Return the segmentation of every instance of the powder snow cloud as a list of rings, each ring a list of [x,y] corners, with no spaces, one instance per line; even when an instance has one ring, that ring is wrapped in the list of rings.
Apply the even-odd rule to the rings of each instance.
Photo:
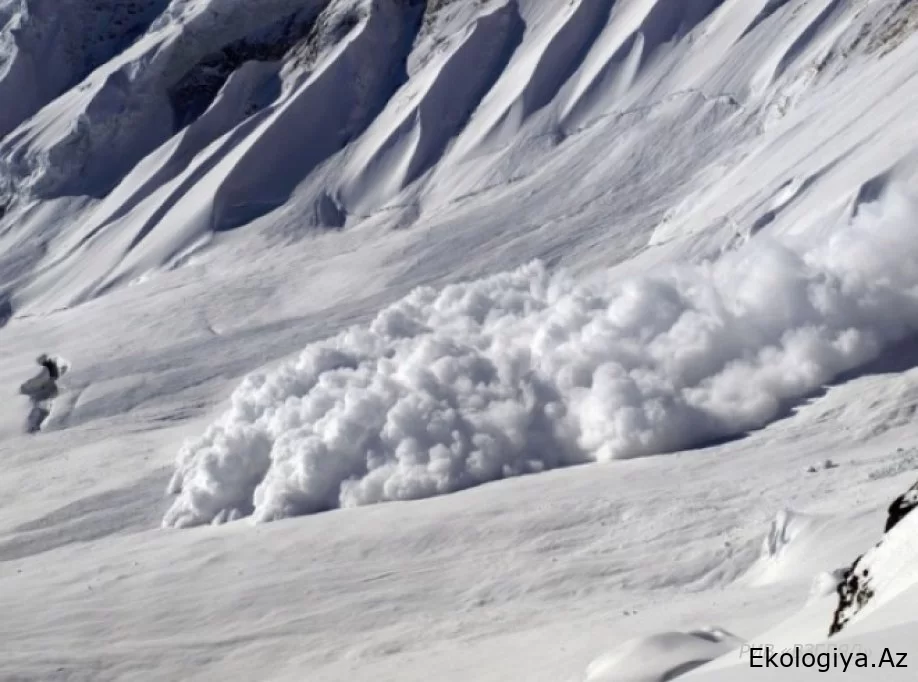
[[[344,507],[446,494],[490,481],[581,463],[635,457],[677,450],[767,425],[792,400],[802,397],[834,377],[877,356],[885,346],[918,329],[918,212],[910,199],[893,192],[817,243],[789,246],[758,237],[713,263],[672,267],[627,280],[616,279],[612,271],[581,279],[532,263],[514,271],[441,289],[420,288],[379,313],[373,323],[308,346],[298,357],[270,373],[248,376],[231,396],[229,409],[200,437],[183,445],[169,491],[177,495],[162,525],[188,526],[250,516],[262,521]]]

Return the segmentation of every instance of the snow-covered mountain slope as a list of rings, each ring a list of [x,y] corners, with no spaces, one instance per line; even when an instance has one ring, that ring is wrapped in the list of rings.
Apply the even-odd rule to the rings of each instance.
[[[748,662],[737,657],[692,670],[737,644],[788,637],[826,644],[840,571],[876,543],[889,503],[915,479],[918,305],[918,134],[912,115],[918,91],[918,3],[904,0],[198,0],[143,2],[0,0],[0,385],[11,391],[0,417],[0,679],[528,680],[745,679]],[[898,599],[913,592],[910,573],[892,566],[886,583],[895,585],[836,637],[880,642],[886,629],[905,642],[918,626]],[[22,433],[29,400],[14,394],[43,350],[72,361],[40,434]],[[894,531],[908,543],[909,516]]]
[[[839,203],[856,202],[863,184],[876,189],[915,145],[909,127],[889,124],[909,112],[909,45],[880,56],[910,31],[910,8],[883,3],[666,2],[586,0],[559,5],[531,0],[478,3],[432,3],[368,0],[251,2],[174,3],[130,46],[48,103],[9,133],[0,146],[6,213],[3,246],[32,267],[5,267],[4,288],[23,314],[83,301],[154,271],[175,266],[207,242],[212,252],[235,240],[225,230],[245,225],[249,242],[257,233],[318,236],[310,226],[350,230],[418,226],[408,244],[426,262],[430,245],[461,231],[456,248],[478,249],[485,241],[517,242],[520,256],[560,257],[576,262],[597,249],[606,263],[631,255],[649,242],[662,245],[691,234],[705,254],[774,222],[771,231],[832,215]],[[66,220],[57,213],[36,215],[36,200],[53,205],[66,202]],[[534,239],[535,228],[558,223],[567,227],[552,239]],[[826,185],[832,185],[832,205],[810,204]],[[563,177],[566,201],[546,200]],[[5,31],[16,37],[15,22],[41,23],[21,12]],[[438,268],[425,267],[411,279],[428,280]],[[11,50],[11,74],[21,51]],[[124,22],[126,41],[136,28]]]
[[[918,624],[914,617],[916,590],[918,583],[917,550],[918,515],[910,513],[916,508],[916,483],[894,500],[887,514],[884,535],[876,545],[839,573],[843,575],[835,590],[815,594],[810,604],[799,613],[777,627],[737,647],[731,652],[686,676],[685,680],[708,681],[735,679],[751,670],[754,656],[758,668],[764,668],[766,655],[786,656],[787,663],[756,671],[765,679],[810,679],[817,675],[822,679],[889,680],[908,677]],[[837,605],[828,630],[830,637],[824,637],[826,604],[834,601]],[[689,647],[681,646],[683,657]]]

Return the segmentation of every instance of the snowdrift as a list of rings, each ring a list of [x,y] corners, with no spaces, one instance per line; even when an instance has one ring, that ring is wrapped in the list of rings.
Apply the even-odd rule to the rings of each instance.
[[[882,202],[865,206],[849,224],[838,227],[826,241],[793,248],[760,239],[710,265],[675,268],[619,282],[607,273],[582,282],[536,263],[505,274],[436,291],[423,287],[380,313],[372,323],[307,347],[299,357],[270,374],[250,376],[233,394],[230,409],[199,438],[181,449],[169,491],[179,494],[162,522],[167,526],[186,526],[251,515],[262,521],[336,508],[444,494],[490,481],[578,463],[635,457],[687,448],[761,427],[828,380],[875,357],[883,347],[918,329],[918,222],[914,200],[892,190]]]

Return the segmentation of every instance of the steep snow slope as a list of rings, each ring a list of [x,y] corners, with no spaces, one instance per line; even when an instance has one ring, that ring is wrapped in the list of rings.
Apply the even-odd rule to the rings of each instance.
[[[784,620],[813,595],[793,636],[823,642],[832,616],[834,572],[874,545],[888,503],[914,479],[916,376],[915,126],[918,13],[914,2],[806,0],[490,0],[486,2],[374,0],[192,0],[145,6],[96,42],[89,5],[111,25],[124,3],[47,2],[0,2],[0,186],[0,382],[11,394],[0,416],[0,654],[0,678],[18,679],[562,680],[670,677]],[[42,433],[24,436],[25,398],[12,395],[43,349],[73,361]],[[912,633],[909,617],[878,601],[883,626]],[[277,523],[171,530],[249,515]],[[737,679],[737,666],[694,672]],[[636,665],[649,651],[658,656],[655,669]],[[70,11],[80,19],[64,41]]]
[[[41,108],[76,85],[94,70],[113,58],[147,30],[153,21],[167,6],[168,0],[101,0],[90,2],[66,0],[59,2],[20,0],[4,0],[0,7],[0,97],[4,104],[0,117],[0,138],[5,136]]]
[[[895,499],[889,510],[882,540],[842,572],[844,580],[838,585],[837,594],[816,594],[809,605],[786,622],[740,646],[713,663],[686,676],[686,680],[708,681],[734,679],[748,672],[752,655],[763,668],[764,658],[757,656],[766,647],[788,658],[784,666],[772,665],[769,671],[757,671],[765,679],[828,679],[887,680],[908,678],[914,651],[914,638],[918,625],[914,620],[915,595],[918,584],[918,571],[915,566],[918,526],[918,515],[910,513],[916,506],[917,483]],[[826,602],[838,604],[826,635]]]
[[[909,70],[887,69],[885,61],[871,57],[887,4],[803,3],[799,8],[761,3],[580,1],[561,6],[533,1],[454,3],[420,21],[420,3],[335,1],[260,5],[256,18],[249,2],[175,5],[123,54],[91,73],[78,87],[49,104],[0,143],[0,163],[7,186],[6,248],[19,251],[18,259],[41,248],[43,264],[4,276],[17,309],[39,311],[90,298],[147,272],[174,265],[180,255],[209,241],[215,250],[231,239],[220,232],[268,214],[246,230],[251,234],[312,226],[400,226],[420,221],[428,232],[455,234],[457,224],[482,223],[477,211],[513,207],[500,221],[485,221],[486,234],[466,228],[469,248],[498,237],[491,223],[523,223],[523,235],[533,232],[524,226],[565,221],[574,237],[565,236],[568,259],[601,239],[618,261],[646,242],[648,230],[666,218],[654,236],[654,244],[686,229],[709,232],[706,251],[774,219],[762,208],[761,215],[742,215],[782,183],[839,182],[832,195],[852,194],[899,158],[852,159],[843,168],[856,176],[840,179],[831,170],[842,155],[863,157],[878,146],[895,142],[905,157],[914,140],[898,125],[883,133],[885,139],[864,143],[884,127],[863,117]],[[809,120],[806,102],[826,110],[818,91],[845,97],[836,75],[854,63],[878,71],[856,103],[828,109],[838,115],[814,129],[775,122],[795,113]],[[775,138],[795,134],[810,136],[806,150],[823,148],[815,135],[846,138],[823,153],[781,159],[776,168],[763,158]],[[745,175],[757,168],[753,197],[696,185],[721,167]],[[32,199],[93,198],[69,210],[66,230],[57,215],[34,218]],[[674,196],[705,189],[705,212],[695,218]],[[549,202],[539,195],[563,177],[569,201]],[[525,255],[552,257],[558,244],[530,244]],[[805,204],[805,191],[781,211]]]

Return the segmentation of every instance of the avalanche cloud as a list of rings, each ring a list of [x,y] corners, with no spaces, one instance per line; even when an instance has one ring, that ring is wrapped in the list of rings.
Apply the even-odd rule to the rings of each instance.
[[[534,263],[511,272],[442,289],[420,288],[380,313],[371,324],[310,345],[296,358],[270,374],[247,377],[232,395],[230,408],[199,437],[181,448],[169,490],[177,495],[162,525],[182,527],[248,516],[264,521],[336,508],[444,494],[498,479],[574,464],[650,455],[690,447],[764,426],[801,398],[835,376],[876,357],[884,347],[918,329],[918,214],[913,199],[892,191],[878,203],[860,207],[857,216],[816,241],[781,244],[758,237],[713,263],[668,268],[634,279],[618,279],[611,270],[581,280]]]

